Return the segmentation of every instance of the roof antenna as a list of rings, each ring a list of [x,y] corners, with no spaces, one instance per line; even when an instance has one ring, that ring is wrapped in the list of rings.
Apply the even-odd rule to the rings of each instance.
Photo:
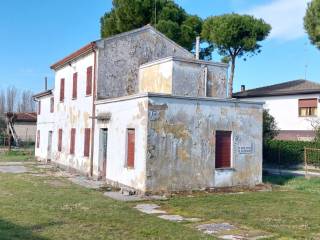
[[[304,66],[305,68],[304,71],[305,69],[304,74],[304,79],[307,80],[308,66],[308,52],[307,43],[308,45],[307,40],[304,45],[306,46],[304,46],[305,58],[305,66]]]

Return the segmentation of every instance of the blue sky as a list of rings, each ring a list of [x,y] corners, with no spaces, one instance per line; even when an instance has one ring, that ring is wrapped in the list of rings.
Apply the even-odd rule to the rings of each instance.
[[[44,77],[48,75],[50,87],[52,86],[54,75],[49,66],[56,61],[91,41],[100,38],[99,20],[103,13],[111,8],[111,0],[12,0],[2,2],[0,12],[0,90],[12,84],[20,89],[30,89],[35,92],[43,90],[44,84]],[[236,68],[235,83],[235,90],[239,90],[241,83],[251,88],[305,77],[305,67],[307,63],[307,79],[320,83],[320,67],[319,63],[320,51],[310,44],[302,26],[302,20],[308,0],[258,0],[175,0],[188,12],[205,18],[209,16],[233,12],[250,14],[263,18],[272,25],[273,29],[268,39],[262,43],[262,53],[245,61],[238,59]],[[214,60],[219,61],[220,57],[216,55]]]

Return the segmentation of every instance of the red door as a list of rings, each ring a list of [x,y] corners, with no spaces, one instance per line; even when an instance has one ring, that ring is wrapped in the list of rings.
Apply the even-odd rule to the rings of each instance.
[[[230,168],[231,166],[231,131],[216,131],[216,142],[215,161],[215,168]]]

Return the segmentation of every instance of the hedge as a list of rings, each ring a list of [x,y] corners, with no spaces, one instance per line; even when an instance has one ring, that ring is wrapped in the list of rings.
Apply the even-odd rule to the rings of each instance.
[[[300,164],[304,164],[304,147],[311,148],[316,148],[320,149],[320,143],[301,141],[291,141],[275,140],[271,140],[264,144],[263,156],[264,158],[264,163],[280,165],[287,166]],[[319,164],[320,152],[315,154],[307,156],[310,157],[310,161],[314,162]]]

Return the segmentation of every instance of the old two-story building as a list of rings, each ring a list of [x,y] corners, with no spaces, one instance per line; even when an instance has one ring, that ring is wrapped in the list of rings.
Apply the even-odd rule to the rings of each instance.
[[[55,71],[55,86],[53,90],[40,93],[35,96],[41,109],[37,126],[37,140],[35,155],[40,160],[50,160],[56,164],[94,178],[102,179],[111,184],[133,188],[142,192],[162,192],[241,185],[254,185],[262,182],[262,103],[227,99],[226,64],[198,60],[189,52],[148,25],[142,28],[90,43],[84,47],[54,64],[50,67]]]

